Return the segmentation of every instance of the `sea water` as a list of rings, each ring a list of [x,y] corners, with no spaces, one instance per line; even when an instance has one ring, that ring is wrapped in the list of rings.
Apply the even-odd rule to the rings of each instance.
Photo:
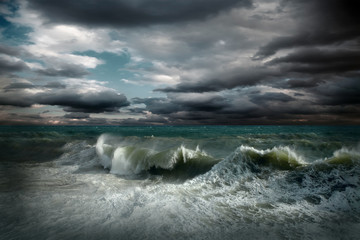
[[[358,239],[360,233],[360,127],[346,126],[163,126],[156,127],[78,126],[1,126],[0,131],[0,239]]]

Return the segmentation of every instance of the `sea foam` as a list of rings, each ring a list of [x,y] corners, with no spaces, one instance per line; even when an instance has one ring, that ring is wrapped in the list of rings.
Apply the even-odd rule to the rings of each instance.
[[[126,176],[127,175],[134,175],[149,171],[155,174],[163,174],[173,171],[176,176],[180,172],[189,177],[192,177],[198,174],[205,172],[219,161],[210,156],[198,147],[193,150],[181,145],[178,147],[159,151],[155,149],[144,148],[138,146],[130,145],[126,142],[108,143],[115,138],[105,134],[99,137],[95,147],[101,163],[106,168],[110,169],[110,173]]]

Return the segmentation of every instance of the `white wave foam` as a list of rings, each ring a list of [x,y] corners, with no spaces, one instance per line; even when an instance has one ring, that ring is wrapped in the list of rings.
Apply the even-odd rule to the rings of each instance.
[[[329,239],[337,239],[341,238],[354,239],[359,235],[360,210],[359,199],[359,165],[352,169],[335,168],[325,171],[317,171],[310,166],[291,171],[267,171],[267,176],[258,177],[246,168],[246,159],[251,157],[250,153],[262,156],[279,152],[289,158],[295,158],[300,162],[302,157],[292,149],[279,147],[262,150],[247,146],[240,146],[227,158],[207,173],[183,184],[157,184],[148,179],[141,181],[125,180],[100,171],[95,174],[87,172],[80,174],[73,174],[74,166],[68,171],[69,165],[55,165],[44,163],[35,166],[23,165],[22,176],[3,165],[9,176],[28,187],[30,191],[4,191],[1,196],[4,201],[2,237],[6,239],[26,238],[41,239],[62,238],[66,239],[77,235],[81,239],[117,239],[121,238],[132,239],[169,239],[173,238],[184,239],[259,239],[276,238],[299,239],[306,238]],[[92,158],[98,161],[102,155],[113,171],[118,168],[116,164],[126,173],[134,173],[153,164],[167,168],[175,167],[180,162],[188,163],[205,154],[198,148],[194,150],[181,146],[168,151],[157,151],[138,146],[126,146],[105,136],[93,147],[89,147],[86,142],[77,142],[66,145],[68,153],[62,157],[62,161],[77,162],[85,162]],[[343,148],[335,151],[334,155],[351,152],[355,150]],[[219,178],[228,180],[219,185]],[[211,175],[217,178],[204,178]]]
[[[146,161],[150,150],[143,149],[139,149],[132,147],[117,147],[114,153],[111,163],[111,173],[121,175],[132,175],[141,173],[143,171],[148,169],[149,163]]]
[[[335,151],[333,155],[335,157],[340,157],[344,155],[348,155],[354,157],[352,158],[356,158],[360,159],[360,144],[358,144],[358,146],[354,148],[343,147],[340,149]]]
[[[280,154],[284,154],[287,156],[287,160],[289,160],[293,159],[298,163],[302,165],[308,164],[300,154],[296,153],[296,151],[292,149],[288,146],[284,146],[274,147],[272,149],[260,150],[253,147],[242,145],[236,150],[243,153],[248,152],[253,152],[263,156],[270,153]]]
[[[114,148],[110,145],[106,143],[105,143],[109,138],[110,136],[106,134],[102,134],[98,139],[96,145],[96,151],[100,159],[100,163],[106,168],[110,168],[112,163],[112,157]]]
[[[152,167],[171,170],[174,169],[177,164],[185,164],[191,161],[196,161],[196,159],[205,158],[202,160],[212,159],[208,155],[197,146],[196,150],[189,149],[182,145],[175,149],[170,149],[163,151],[157,151],[153,149],[144,148],[131,145],[130,146],[125,143],[109,143],[107,142],[113,138],[105,133],[98,138],[96,145],[96,151],[100,159],[100,163],[106,168],[110,169],[110,173],[121,175],[135,175],[150,169]]]

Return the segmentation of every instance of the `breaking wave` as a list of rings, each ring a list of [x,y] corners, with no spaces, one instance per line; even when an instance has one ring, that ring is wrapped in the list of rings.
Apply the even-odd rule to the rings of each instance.
[[[348,168],[350,169],[359,166],[360,160],[360,152],[358,148],[354,148],[350,149],[345,147],[335,151],[331,157],[327,158],[319,159],[313,162],[307,162],[304,157],[297,153],[288,146],[282,147],[275,147],[271,149],[261,150],[248,146],[241,145],[223,161],[214,166],[213,171],[217,176],[221,176],[225,179],[237,179],[240,177],[257,174],[257,176],[261,176],[263,174],[273,173],[277,171],[284,171],[286,170],[292,172],[317,171]]]
[[[247,163],[248,165],[267,166],[277,169],[284,170],[292,170],[298,167],[302,166],[306,164],[301,156],[300,156],[295,152],[288,147],[275,147],[271,149],[263,150],[259,150],[252,147],[246,146],[240,146],[235,152],[236,157],[241,157],[243,161]]]
[[[183,180],[197,176],[208,171],[219,161],[197,147],[195,150],[189,149],[182,145],[176,148],[159,151],[152,149],[132,145],[128,145],[124,142],[119,144],[119,145],[107,143],[107,140],[112,138],[108,135],[101,135],[97,141],[96,148],[97,153],[104,168],[110,169],[110,173],[123,176],[136,175],[146,172],[155,175],[160,175],[170,179],[174,179]]]
[[[161,239],[308,239],[357,239],[359,235],[360,213],[360,159],[359,128],[297,127],[160,127],[105,127],[15,128],[2,131],[0,135],[0,147],[3,153],[0,162],[0,187],[3,203],[0,239],[46,239],[56,237],[67,239],[77,237],[89,239],[144,239],[148,238]]]
[[[131,141],[110,135],[104,134],[98,138],[96,145],[96,151],[101,163],[103,167],[110,170],[110,173],[122,176],[133,176],[145,174],[156,175],[162,176],[164,179],[179,180],[186,180],[210,172],[204,177],[211,176],[221,180],[221,182],[233,182],[243,178],[252,177],[256,177],[265,178],[277,171],[293,171],[298,173],[311,170],[318,171],[323,171],[331,169],[357,166],[359,164],[360,152],[357,148],[350,149],[344,147],[335,151],[331,157],[316,160],[312,162],[306,161],[306,157],[302,156],[289,146],[280,146],[262,150],[246,145],[242,145],[236,149],[229,155],[223,159],[213,157],[202,150],[198,146],[194,149],[187,148],[183,145],[159,150],[155,147],[145,147],[135,141]],[[147,139],[149,142],[153,139]]]

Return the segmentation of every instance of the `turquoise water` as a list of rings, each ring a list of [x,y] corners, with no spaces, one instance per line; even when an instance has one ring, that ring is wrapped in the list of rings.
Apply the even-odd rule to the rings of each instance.
[[[0,239],[166,239],[170,238],[183,239],[270,239],[356,239],[360,232],[360,127],[356,126],[174,126],[142,127],[92,126],[0,126],[0,208],[2,215],[0,222]]]

